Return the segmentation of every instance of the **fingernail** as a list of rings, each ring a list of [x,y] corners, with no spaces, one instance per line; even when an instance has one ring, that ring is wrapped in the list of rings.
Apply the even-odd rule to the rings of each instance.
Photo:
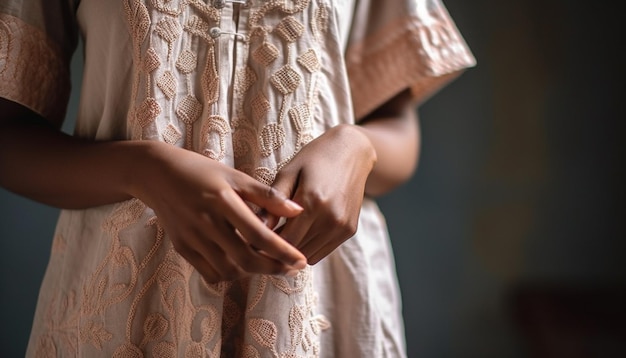
[[[285,202],[286,205],[290,208],[295,210],[302,211],[304,210],[300,205],[293,201],[289,199],[286,199]]]
[[[300,270],[289,270],[285,275],[288,277],[294,277],[298,275],[296,274],[298,274]]]

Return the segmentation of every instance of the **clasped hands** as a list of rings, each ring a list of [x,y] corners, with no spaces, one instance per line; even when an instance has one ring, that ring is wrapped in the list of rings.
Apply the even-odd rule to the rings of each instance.
[[[294,275],[308,264],[317,263],[355,233],[367,179],[376,161],[376,153],[367,136],[354,125],[340,125],[330,129],[306,145],[277,175],[271,188],[241,172],[195,153],[172,147],[157,155],[156,172],[149,176],[149,181],[137,189],[137,196],[153,209],[177,252],[198,270],[207,282],[211,283],[244,277],[252,273]],[[259,206],[266,215],[259,217],[246,205],[246,201]],[[272,230],[280,217],[286,218],[286,223],[276,230]]]

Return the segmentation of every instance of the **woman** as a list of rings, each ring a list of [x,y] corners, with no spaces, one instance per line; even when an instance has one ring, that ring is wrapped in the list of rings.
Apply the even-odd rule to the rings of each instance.
[[[0,4],[0,126],[0,183],[8,189],[37,201],[63,208],[54,237],[49,265],[42,285],[27,355],[31,356],[284,357],[405,357],[399,295],[384,221],[371,197],[387,192],[411,177],[417,160],[419,135],[414,107],[475,61],[439,0],[392,1],[274,0],[270,1],[134,0],[103,2],[95,0],[7,1]],[[69,137],[57,130],[63,118],[69,92],[68,65],[80,32],[85,45],[85,67],[75,135]]]

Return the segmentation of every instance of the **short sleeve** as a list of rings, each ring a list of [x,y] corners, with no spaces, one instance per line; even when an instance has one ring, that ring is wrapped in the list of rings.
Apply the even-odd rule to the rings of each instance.
[[[366,0],[356,0],[355,11],[346,49],[346,63],[352,95],[356,119],[363,117],[403,90],[410,89],[416,101],[422,103],[460,73],[464,69],[475,65],[475,59],[443,4],[440,0],[390,0],[386,1]]]
[[[56,125],[60,125],[64,118],[70,91],[70,80],[69,65],[77,43],[77,27],[75,19],[75,5],[73,0],[3,0],[0,4],[0,97],[24,105]]]

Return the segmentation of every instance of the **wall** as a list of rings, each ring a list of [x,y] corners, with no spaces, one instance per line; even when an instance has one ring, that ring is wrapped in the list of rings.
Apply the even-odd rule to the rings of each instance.
[[[624,24],[606,2],[515,0],[446,1],[448,8],[478,59],[478,65],[419,109],[424,140],[420,167],[411,183],[381,200],[394,240],[399,273],[402,283],[410,357],[603,357],[626,356],[625,308],[626,258],[624,166],[624,55],[616,47],[623,42]]]

